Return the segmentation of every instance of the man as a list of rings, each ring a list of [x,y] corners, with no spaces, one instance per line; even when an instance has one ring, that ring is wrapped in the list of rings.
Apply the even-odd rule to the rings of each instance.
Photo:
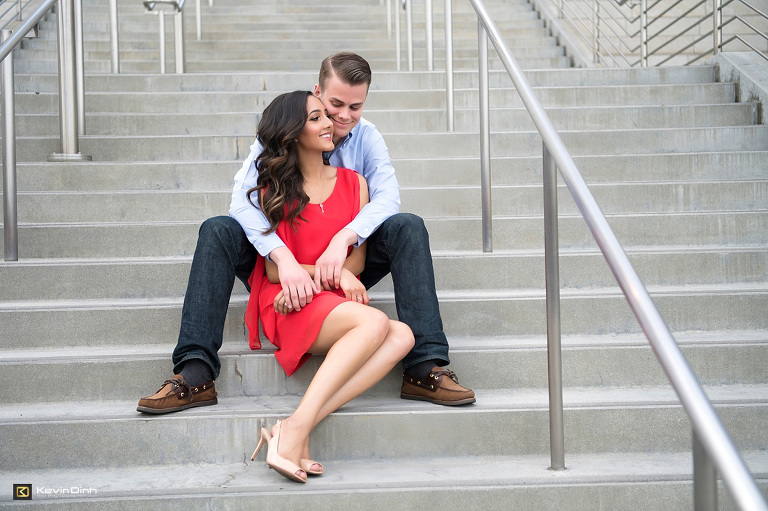
[[[331,165],[349,168],[361,172],[369,185],[370,201],[353,221],[336,235],[316,263],[314,281],[298,263],[276,234],[262,235],[268,224],[263,214],[248,201],[247,192],[256,185],[257,173],[254,162],[262,148],[257,140],[236,176],[229,217],[216,217],[206,220],[201,227],[185,297],[179,338],[173,354],[175,377],[165,381],[158,393],[139,400],[138,411],[155,414],[172,412],[192,407],[217,404],[214,381],[220,370],[218,351],[222,345],[223,328],[232,288],[236,276],[246,284],[259,253],[276,263],[282,287],[289,307],[300,311],[320,289],[338,287],[341,269],[349,246],[367,241],[366,265],[360,279],[368,289],[391,271],[398,318],[412,328],[416,345],[403,361],[404,373],[400,397],[447,405],[461,405],[475,402],[474,392],[460,385],[455,373],[442,368],[449,364],[447,340],[443,330],[436,293],[428,235],[422,219],[412,214],[399,213],[399,188],[384,140],[376,128],[361,117],[371,80],[371,72],[367,61],[358,55],[344,52],[328,57],[323,61],[314,94],[321,100],[334,124],[334,150],[325,155]]]

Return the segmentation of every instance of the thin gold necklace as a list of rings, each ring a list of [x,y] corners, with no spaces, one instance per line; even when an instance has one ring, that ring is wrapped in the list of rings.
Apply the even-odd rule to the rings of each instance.
[[[324,187],[324,182],[323,177],[324,167],[325,166],[321,167],[320,177],[321,185],[320,190],[321,192],[319,198],[320,201],[319,206],[322,214],[323,213],[324,213],[323,197]]]

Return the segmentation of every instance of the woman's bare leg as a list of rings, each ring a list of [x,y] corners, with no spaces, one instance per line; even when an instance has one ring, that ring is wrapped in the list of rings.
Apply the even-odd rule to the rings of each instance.
[[[313,429],[325,418],[345,404],[354,399],[369,389],[378,382],[412,349],[414,342],[413,334],[408,326],[398,321],[390,320],[390,327],[386,337],[380,347],[357,371],[322,407],[316,418]],[[307,437],[300,456],[304,459],[311,459],[309,447],[309,438]]]
[[[316,340],[309,349],[309,353],[326,353],[325,358],[309,386],[295,412],[282,423],[279,447],[279,454],[297,464],[302,456],[310,433],[316,423],[320,411],[336,392],[344,386],[379,348],[387,336],[389,328],[389,320],[381,311],[353,302],[345,302],[332,310],[325,320]]]
[[[369,389],[387,375],[392,368],[412,349],[414,342],[413,334],[408,326],[398,321],[390,320],[390,328],[387,336],[381,346],[365,363],[325,404],[321,409],[316,419],[315,426],[325,418],[345,404],[351,401]]]

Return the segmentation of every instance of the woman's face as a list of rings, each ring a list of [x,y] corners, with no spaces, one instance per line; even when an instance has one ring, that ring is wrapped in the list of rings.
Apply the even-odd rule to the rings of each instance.
[[[327,114],[322,102],[317,97],[311,96],[307,96],[307,120],[297,140],[297,144],[301,149],[320,151],[330,151],[334,149],[333,136],[334,128],[333,123]]]

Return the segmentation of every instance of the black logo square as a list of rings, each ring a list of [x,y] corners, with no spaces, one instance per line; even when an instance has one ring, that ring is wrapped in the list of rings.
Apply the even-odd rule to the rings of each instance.
[[[13,500],[32,500],[32,484],[13,484]]]

